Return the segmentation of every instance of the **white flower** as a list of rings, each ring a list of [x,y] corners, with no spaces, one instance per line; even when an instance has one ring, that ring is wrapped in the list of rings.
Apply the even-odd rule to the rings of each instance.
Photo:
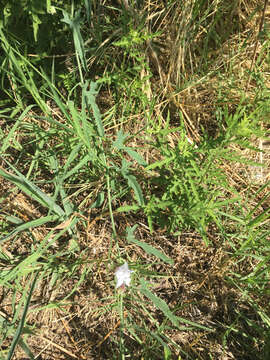
[[[131,277],[130,274],[134,271],[129,270],[127,262],[125,262],[122,266],[118,267],[116,271],[115,272],[116,279],[117,281],[116,288],[122,287],[123,289],[125,286],[125,285],[129,286],[131,281]]]

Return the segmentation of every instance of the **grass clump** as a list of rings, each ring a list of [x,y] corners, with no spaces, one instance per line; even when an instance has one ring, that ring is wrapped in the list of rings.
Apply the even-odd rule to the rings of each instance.
[[[0,235],[1,358],[84,359],[241,359],[267,359],[269,355],[269,140],[268,21],[267,2],[192,1],[181,4],[173,0],[164,4],[155,0],[151,3],[126,1],[92,2],[33,2],[17,4],[9,0],[0,23],[1,51],[0,170]],[[116,289],[115,270],[125,263],[129,265],[131,281]],[[13,15],[15,10],[24,15],[17,24]],[[51,27],[46,38],[42,33],[49,23]],[[20,31],[23,22],[26,31]]]

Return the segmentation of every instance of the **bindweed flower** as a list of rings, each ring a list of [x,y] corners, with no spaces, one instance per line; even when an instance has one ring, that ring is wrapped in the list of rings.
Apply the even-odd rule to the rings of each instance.
[[[116,285],[116,289],[120,287],[123,289],[125,288],[125,285],[130,286],[131,278],[130,273],[134,272],[129,269],[127,262],[124,263],[124,264],[116,269],[115,274],[117,282]]]

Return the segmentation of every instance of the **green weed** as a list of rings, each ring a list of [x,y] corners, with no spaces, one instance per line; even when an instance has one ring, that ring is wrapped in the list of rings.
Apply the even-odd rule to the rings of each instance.
[[[173,0],[166,3],[81,1],[77,2],[7,1],[0,22],[1,55],[0,166],[0,211],[1,357],[34,359],[40,352],[46,358],[76,357],[126,359],[203,359],[225,357],[252,359],[269,358],[269,215],[268,142],[269,88],[267,80],[269,40],[267,25],[261,34],[254,34],[253,22],[263,15],[251,0],[240,6],[237,2],[218,1],[207,3],[198,0],[181,3]],[[131,282],[119,289],[115,288],[115,269],[127,261],[131,270]],[[248,63],[255,42],[258,50],[252,64]]]

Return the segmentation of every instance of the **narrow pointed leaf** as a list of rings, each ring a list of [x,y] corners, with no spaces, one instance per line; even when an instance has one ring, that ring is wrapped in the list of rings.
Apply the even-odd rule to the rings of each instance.
[[[51,215],[47,216],[37,219],[24,223],[18,226],[12,231],[7,235],[0,238],[0,243],[1,243],[9,239],[14,236],[18,233],[32,228],[35,228],[42,225],[47,223],[56,221],[59,219],[58,215]]]
[[[53,199],[45,193],[37,186],[29,180],[22,174],[10,164],[9,165],[14,171],[17,175],[12,174],[8,172],[1,168],[0,169],[0,175],[17,186],[21,190],[27,195],[38,202],[45,207],[52,211],[60,217],[64,217],[65,213],[61,207],[55,203]]]
[[[96,101],[95,99],[98,92],[97,91],[97,85],[95,82],[91,82],[90,85],[90,91],[86,90],[86,87],[83,87],[83,95],[85,98],[86,99],[86,103],[91,106],[93,112],[94,118],[98,133],[100,137],[104,137],[104,130],[101,118],[101,114],[99,109],[96,103]]]
[[[165,301],[154,294],[148,289],[147,284],[144,279],[140,279],[140,283],[141,285],[140,290],[147,298],[151,300],[156,307],[157,308],[162,311],[166,318],[171,321],[173,325],[179,328],[179,324],[180,320],[181,322],[192,326],[193,327],[202,329],[210,331],[212,331],[211,329],[204,326],[182,318],[174,315]]]
[[[174,261],[159,250],[148,244],[144,242],[142,242],[136,239],[135,238],[133,234],[134,231],[136,227],[131,227],[133,228],[127,228],[127,239],[129,243],[133,243],[139,246],[147,253],[155,256],[161,260],[169,264],[173,265]]]
[[[38,276],[39,273],[37,272],[29,292],[28,296],[23,312],[22,317],[15,335],[11,344],[11,346],[8,355],[7,360],[11,360],[14,354],[15,349],[18,343],[23,332],[24,325],[30,302],[32,295]]]

